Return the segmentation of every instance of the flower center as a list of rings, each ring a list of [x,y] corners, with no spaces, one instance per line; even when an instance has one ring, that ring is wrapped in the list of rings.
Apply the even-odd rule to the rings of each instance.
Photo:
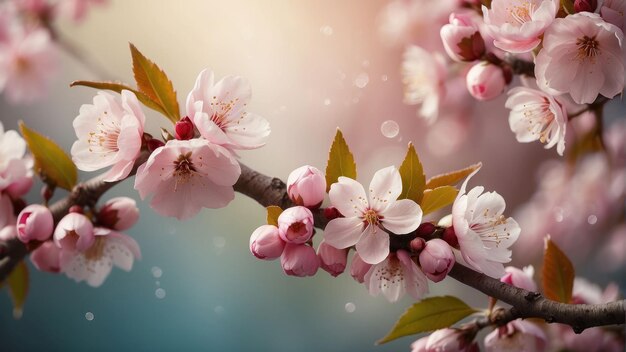
[[[521,24],[532,21],[531,15],[534,11],[534,4],[529,1],[525,1],[519,5],[508,8],[507,7],[507,11],[512,19],[519,24]]]
[[[374,274],[375,279],[379,282],[380,287],[388,287],[402,282],[404,279],[403,271],[400,263],[396,255],[392,253],[388,259],[387,265],[378,265],[376,270]]]
[[[89,136],[87,140],[90,152],[94,152],[93,146],[99,149],[103,149],[107,152],[118,152],[119,148],[117,142],[121,129],[118,122],[114,119],[109,117],[107,111],[104,111],[102,116],[98,117],[95,131],[89,132]]]
[[[578,38],[576,42],[578,49],[578,53],[577,57],[581,60],[584,60],[588,58],[592,60],[598,55],[599,51],[599,43],[595,37],[589,37],[585,35],[581,38]]]
[[[85,258],[88,260],[97,260],[102,257],[104,250],[106,240],[100,236],[95,237],[95,241],[91,247],[85,251]]]
[[[187,153],[179,155],[178,159],[174,161],[174,175],[180,178],[180,177],[184,178],[189,177],[192,173],[197,171],[194,166],[192,160],[191,161],[192,152],[187,152]]]
[[[372,209],[367,209],[363,214],[363,219],[366,224],[378,226],[382,217],[379,217],[377,213]]]
[[[542,143],[546,143],[550,138],[550,134],[552,130],[551,125],[555,118],[555,116],[550,109],[550,103],[545,97],[541,103],[528,103],[523,105],[523,114],[528,123],[527,130],[533,135],[539,134],[539,139]]]
[[[15,63],[15,67],[17,72],[21,73],[25,73],[29,71],[31,65],[29,61],[25,58],[20,56],[16,58]]]

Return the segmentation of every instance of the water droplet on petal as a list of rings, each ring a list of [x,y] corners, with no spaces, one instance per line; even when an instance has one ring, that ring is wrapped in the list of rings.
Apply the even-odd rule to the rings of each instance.
[[[353,313],[356,309],[355,303],[349,302],[345,304],[345,311],[349,313]]]
[[[387,120],[382,123],[380,129],[382,134],[387,138],[393,138],[397,136],[399,132],[399,125],[393,120]]]
[[[88,312],[86,313],[85,314],[85,318],[87,321],[91,321],[94,320],[95,317],[93,313],[92,312]]]
[[[591,225],[592,225],[596,224],[598,219],[596,215],[591,215],[587,218],[587,222]]]
[[[355,78],[354,83],[356,87],[361,88],[365,88],[369,82],[369,76],[368,74],[363,72],[364,73],[361,73]]]
[[[162,269],[156,266],[155,266],[151,268],[151,272],[154,278],[160,278],[162,275]]]
[[[163,288],[159,288],[155,290],[155,294],[156,298],[161,299],[165,298],[166,294],[166,292]]]

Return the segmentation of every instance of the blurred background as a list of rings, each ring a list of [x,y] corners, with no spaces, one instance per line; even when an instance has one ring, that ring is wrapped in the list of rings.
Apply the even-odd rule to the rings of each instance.
[[[542,234],[565,229],[533,228],[547,214],[559,224],[584,215],[586,226],[575,228],[589,238],[599,232],[610,233],[623,219],[623,194],[616,195],[621,212],[603,217],[596,205],[582,215],[557,208],[529,215],[527,201],[547,203],[532,196],[538,187],[545,189],[546,159],[561,160],[554,149],[545,151],[539,143],[519,144],[508,127],[508,112],[504,107],[505,95],[487,103],[473,104],[459,82],[442,103],[457,108],[445,109],[432,127],[416,115],[417,107],[403,104],[403,88],[400,70],[405,43],[439,46],[438,27],[421,25],[419,16],[410,18],[406,1],[317,0],[313,1],[272,0],[188,1],[120,0],[93,9],[80,25],[67,21],[59,22],[59,33],[80,48],[107,76],[97,75],[67,53],[61,53],[62,67],[46,98],[30,105],[12,105],[0,99],[0,114],[5,130],[16,129],[19,119],[52,138],[68,151],[76,138],[71,124],[82,104],[90,103],[96,91],[83,87],[69,88],[71,80],[117,80],[133,83],[129,41],[166,71],[173,82],[182,105],[202,68],[212,68],[218,77],[240,74],[251,81],[253,97],[248,109],[268,119],[273,130],[268,145],[258,150],[240,152],[241,161],[254,169],[285,180],[290,171],[307,163],[324,170],[329,146],[339,126],[356,157],[360,182],[368,184],[375,170],[394,164],[399,167],[409,141],[415,144],[428,177],[483,161],[483,169],[471,182],[504,195],[509,215],[520,214],[523,238],[526,224]],[[320,270],[314,278],[294,278],[283,275],[279,262],[260,262],[248,252],[248,239],[253,230],[265,221],[265,210],[252,200],[240,195],[225,209],[202,212],[187,222],[157,216],[146,203],[139,201],[141,220],[128,234],[138,240],[144,256],[129,273],[114,269],[107,281],[97,290],[61,276],[38,272],[31,266],[31,287],[21,320],[13,320],[9,296],[0,291],[0,340],[5,351],[48,350],[142,350],[383,351],[409,350],[410,336],[379,347],[374,345],[412,302],[408,297],[392,305],[382,297],[369,297],[367,290],[345,274],[335,278]],[[623,261],[607,269],[604,262],[594,259],[603,249],[592,247],[588,252],[574,258],[580,273],[594,275],[595,282],[602,285],[616,280],[625,288]],[[431,285],[431,295],[458,294],[471,304],[485,308],[488,299],[448,278],[441,284]],[[515,265],[533,264],[539,270],[541,239],[535,235],[525,246],[533,251],[513,251]],[[146,108],[148,132],[158,135],[159,127],[170,127],[166,119]],[[623,120],[626,109],[619,97],[607,107],[607,122]],[[106,194],[105,199],[122,195],[139,199],[130,179]],[[626,243],[611,244],[615,256],[624,255]],[[39,188],[35,186],[28,200],[39,203]],[[580,247],[578,240],[563,238],[560,243]],[[445,23],[448,14],[435,14],[433,19]],[[596,204],[592,192],[581,203]],[[594,180],[602,185],[605,171]]]

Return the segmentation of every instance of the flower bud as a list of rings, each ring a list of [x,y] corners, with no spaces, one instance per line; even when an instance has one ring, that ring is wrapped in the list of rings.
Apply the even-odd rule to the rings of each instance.
[[[20,241],[27,243],[33,240],[43,241],[49,238],[52,234],[54,223],[52,214],[48,208],[44,206],[36,204],[28,206],[21,211],[17,219],[17,235]]]
[[[459,246],[458,239],[455,233],[454,229],[451,224],[449,228],[448,226],[444,231],[441,238],[453,248],[459,249],[460,247]]]
[[[451,248],[445,241],[438,239],[433,239],[426,242],[425,248],[420,252],[419,259],[420,265],[425,275],[434,282],[438,282],[444,279],[449,271],[451,270],[455,262],[455,258]]]
[[[324,208],[324,212],[323,212],[325,217],[328,221],[341,217],[342,217],[342,215],[336,207],[330,206],[331,207]]]
[[[490,100],[495,98],[505,91],[506,84],[506,80],[502,69],[498,66],[486,62],[482,62],[473,66],[467,73],[466,80],[467,89],[473,97],[479,100]]]
[[[421,252],[424,249],[426,242],[423,238],[419,237],[416,237],[416,238],[410,241],[409,245],[412,252],[417,253]]]
[[[55,244],[60,248],[70,250],[84,251],[91,247],[95,241],[94,229],[92,223],[85,215],[77,213],[69,213],[60,220],[54,232],[53,237]]]
[[[593,13],[596,10],[597,6],[597,0],[575,0],[574,3],[574,9],[576,13],[581,12],[589,12]]]
[[[470,330],[466,330],[451,328],[444,328],[433,332],[428,338],[425,351],[441,351],[478,352],[479,349],[476,343],[472,342],[474,335]]]
[[[320,265],[320,260],[312,247],[302,244],[287,244],[281,257],[281,265],[286,275],[303,277],[306,276],[313,276],[317,271]]]
[[[51,241],[46,241],[40,246],[31,253],[30,259],[36,269],[46,272],[56,273],[60,272],[60,260],[61,250]]]
[[[421,224],[420,224],[416,231],[417,236],[420,237],[428,239],[434,233],[436,229],[435,225],[429,222],[425,222]]]
[[[547,344],[547,338],[543,330],[536,325],[530,322],[519,319],[511,322],[501,327],[497,328],[485,337],[485,348],[487,352],[508,351],[544,351]]]
[[[476,25],[473,21],[469,14],[456,14],[452,13],[449,18],[449,24],[442,26],[440,34],[444,47],[447,53],[453,60],[460,61],[472,61],[480,59],[485,52],[485,43]]]
[[[344,272],[347,264],[348,249],[338,249],[334,247],[329,245],[323,240],[318,247],[317,254],[320,259],[321,263],[321,268],[326,271],[334,277],[335,277]]]
[[[138,221],[139,215],[139,209],[137,208],[135,200],[127,197],[117,197],[109,200],[103,205],[98,214],[98,225],[114,230],[123,231],[129,229]]]
[[[273,260],[281,256],[285,247],[285,242],[280,238],[278,228],[272,225],[262,225],[253,232],[250,239],[250,250],[253,255],[260,259]]]
[[[195,133],[194,128],[194,124],[188,116],[184,117],[175,124],[175,138],[179,140],[188,140],[193,138]]]
[[[316,168],[308,165],[306,165],[292,171],[288,177],[287,186],[288,195],[295,204],[310,207],[319,207],[323,201],[326,191],[326,183],[324,174]]]
[[[372,265],[365,262],[361,259],[357,252],[355,253],[352,260],[350,271],[351,276],[359,283],[363,283],[365,280],[365,276],[372,266]]]
[[[310,210],[302,206],[297,206],[286,209],[282,212],[278,218],[278,225],[280,237],[287,243],[300,244],[307,242],[312,237],[314,220],[313,219],[313,215]]]
[[[532,278],[534,274],[534,269],[532,265],[523,268],[523,270],[510,266],[506,267],[505,270],[506,274],[500,279],[500,281],[516,287],[524,289],[533,292],[537,291],[537,286]]]

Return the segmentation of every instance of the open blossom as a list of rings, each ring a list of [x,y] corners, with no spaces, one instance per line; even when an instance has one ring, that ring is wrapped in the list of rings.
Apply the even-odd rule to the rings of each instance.
[[[312,212],[308,208],[301,206],[295,206],[284,210],[277,219],[280,237],[287,243],[300,244],[307,242],[312,237],[314,221]]]
[[[613,24],[623,30],[625,29],[625,19],[624,15],[626,11],[626,2],[623,0],[604,0],[600,9],[600,13],[603,19],[607,22]]]
[[[15,31],[10,31],[9,38],[5,43],[0,42],[0,91],[4,91],[9,101],[13,103],[29,103],[46,94],[49,81],[57,73],[57,53],[48,32],[43,29],[37,29],[30,31],[21,30]]]
[[[453,226],[459,245],[462,260],[475,269],[495,278],[499,278],[505,274],[503,264],[511,261],[511,252],[509,248],[518,238],[520,231],[520,227],[514,219],[503,215],[505,208],[505,201],[498,193],[494,192],[483,193],[485,187],[479,186],[475,187],[466,194],[467,183],[477,170],[465,180],[453,205],[452,213],[453,217]]]
[[[15,198],[23,195],[28,192],[33,182],[32,178],[33,174],[32,170],[33,162],[32,158],[25,155],[26,151],[26,143],[22,137],[14,130],[9,130],[5,132],[2,124],[0,121],[0,191],[4,192]]]
[[[410,46],[405,50],[402,68],[403,82],[405,87],[404,100],[405,103],[411,105],[421,104],[418,114],[431,124],[436,120],[439,113],[440,102],[443,98],[445,94],[445,80],[446,72],[443,59],[440,55],[431,53],[417,46]]]
[[[135,181],[135,187],[143,200],[150,194],[154,194],[150,203],[151,207],[158,213],[165,216],[173,216],[180,220],[189,218],[197,214],[202,207],[209,208],[222,208],[235,198],[233,186],[239,177],[241,170],[239,165],[229,151],[224,148],[201,139],[183,140],[172,140],[152,153],[147,162],[139,167]]]
[[[94,230],[93,224],[85,215],[77,213],[69,213],[62,218],[57,225],[53,234],[54,243],[60,248],[66,251],[83,251],[92,246],[95,241]]]
[[[193,89],[189,94],[186,102],[187,114],[193,121],[203,138],[229,149],[254,149],[263,146],[270,133],[269,123],[263,117],[246,111],[251,95],[251,89],[249,83],[241,77],[235,76],[228,76],[215,83],[213,71],[206,69],[199,74]]]
[[[541,41],[540,37],[553,21],[560,7],[560,0],[493,0],[490,9],[483,5],[482,8],[484,19],[488,32],[494,39],[494,45],[500,49],[514,53],[520,53],[529,52],[539,45]]]
[[[128,176],[140,152],[145,118],[138,100],[132,92],[125,90],[121,92],[121,101],[112,94],[101,91],[93,98],[93,105],[85,104],[81,106],[80,111],[73,124],[78,140],[73,145],[71,150],[72,158],[78,168],[84,171],[93,171],[110,166],[114,166],[105,174],[105,181],[111,182],[123,179]]]
[[[402,180],[399,172],[393,165],[376,172],[370,184],[368,196],[361,184],[354,180],[346,177],[339,177],[338,182],[332,185],[329,194],[331,202],[345,217],[331,220],[324,231],[324,240],[333,247],[341,249],[356,245],[356,250],[362,259],[369,264],[376,264],[388,257],[390,239],[387,230],[397,235],[406,234],[418,228],[422,218],[422,210],[418,204],[409,199],[397,200],[402,191]]]
[[[511,129],[516,135],[517,142],[526,143],[538,140],[545,144],[546,149],[550,148],[556,145],[558,154],[562,156],[565,148],[565,136],[567,121],[567,113],[565,107],[561,104],[552,96],[541,91],[524,87],[517,87],[512,89],[508,92],[509,96],[504,106],[511,110],[509,117],[509,124]]]
[[[426,277],[411,258],[408,252],[403,250],[399,250],[395,253],[390,253],[388,257],[383,261],[372,266],[365,276],[365,284],[371,295],[376,296],[381,293],[391,302],[395,302],[407,293],[417,300],[421,299],[428,291],[428,285]]]
[[[579,104],[585,104],[592,103],[599,94],[611,99],[621,93],[624,87],[624,66],[622,49],[623,33],[619,28],[604,21],[599,15],[586,12],[582,12],[555,20],[545,33],[542,49],[537,56],[535,62],[535,73],[538,85],[547,92],[569,93],[574,101]]]
[[[527,351],[540,352],[544,351],[547,344],[547,337],[543,330],[536,325],[530,322],[519,319],[510,322],[504,326],[497,328],[485,337],[485,347],[487,352],[512,351],[522,352]]]

